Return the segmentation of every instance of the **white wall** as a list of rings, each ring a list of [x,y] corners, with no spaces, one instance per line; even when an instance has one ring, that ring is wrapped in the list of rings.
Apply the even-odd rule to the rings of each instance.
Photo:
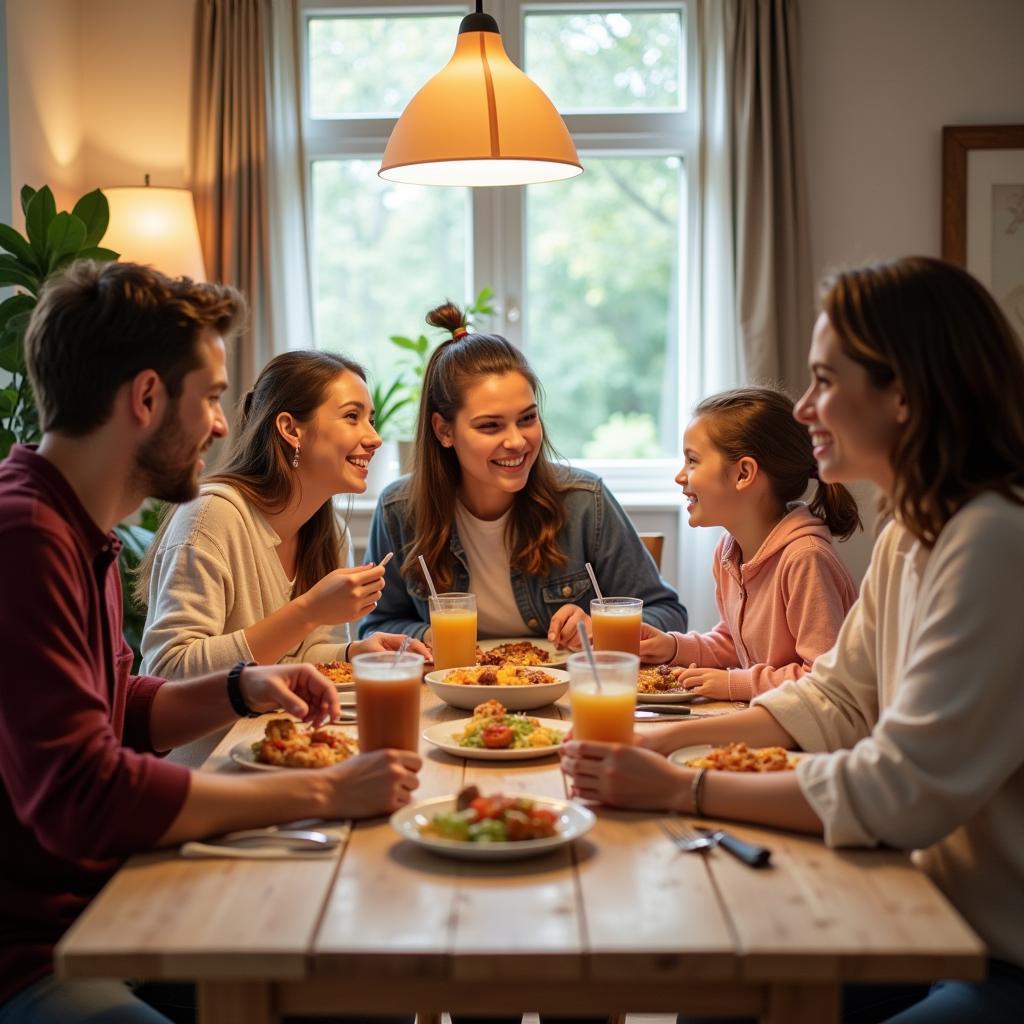
[[[151,173],[153,185],[184,186],[187,151],[193,0],[7,0],[7,79],[10,104],[11,168],[10,189],[16,219],[21,220],[18,196],[22,184],[51,185],[60,207],[67,207],[81,194],[96,187],[142,183],[144,173]]]
[[[801,23],[803,107],[809,188],[811,245],[814,277],[820,278],[830,267],[910,254],[941,255],[941,130],[944,125],[1024,123],[1024,0],[801,0]],[[858,579],[867,563],[872,538],[866,533],[846,544],[843,553]],[[859,491],[868,524],[873,512],[869,487]]]

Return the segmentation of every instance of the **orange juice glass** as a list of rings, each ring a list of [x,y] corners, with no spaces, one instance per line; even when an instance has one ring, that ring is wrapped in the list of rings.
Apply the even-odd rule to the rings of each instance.
[[[622,597],[609,597],[590,601],[590,609],[594,649],[598,651],[619,651],[639,656],[643,604],[642,599]]]
[[[406,652],[399,657],[393,652],[359,654],[352,659],[356,704],[358,740],[361,751],[366,752],[387,748],[402,749],[417,752],[419,744],[421,684],[424,661],[423,655]]]
[[[570,699],[573,739],[623,743],[632,742],[639,664],[639,656],[615,651],[594,652],[594,659],[597,669],[597,680],[586,653],[572,654],[566,661],[570,677]]]
[[[430,598],[431,642],[434,658],[434,665],[437,670],[476,665],[477,625],[476,595],[467,593],[447,593]]]

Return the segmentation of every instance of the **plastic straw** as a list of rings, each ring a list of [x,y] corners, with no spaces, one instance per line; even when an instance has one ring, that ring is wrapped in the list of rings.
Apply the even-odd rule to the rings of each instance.
[[[601,693],[602,687],[592,646],[586,632],[586,628],[582,620],[577,623],[578,632],[581,642],[582,648],[589,662],[594,678],[597,691]]]
[[[425,560],[421,554],[418,559],[432,597],[436,600],[438,599],[438,594],[427,567]]]
[[[397,667],[401,658],[408,648],[412,639],[411,635],[406,634],[404,637],[399,647],[396,652],[392,663],[392,667]]]
[[[603,596],[591,565],[588,561],[585,565],[586,570],[589,576],[594,590],[599,600],[603,600]]]

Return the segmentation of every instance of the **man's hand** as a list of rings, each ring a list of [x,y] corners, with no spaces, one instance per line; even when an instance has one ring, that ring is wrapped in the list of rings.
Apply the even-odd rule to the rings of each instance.
[[[561,607],[555,612],[550,621],[548,631],[548,641],[561,648],[568,648],[572,650],[581,650],[581,644],[578,634],[577,624],[582,621],[585,626],[588,637],[592,639],[592,630],[590,617],[579,607],[573,604],[568,604]]]
[[[268,666],[248,666],[241,672],[240,688],[244,701],[253,711],[268,712],[281,709],[304,722],[318,724],[326,720],[338,719],[341,708],[337,692],[333,684],[310,664],[291,664]]]
[[[650,810],[670,810],[679,808],[686,793],[685,772],[654,751],[633,745],[601,743],[589,741],[570,741],[560,747],[561,767],[572,783],[572,795],[617,807]]]
[[[412,794],[419,784],[417,775],[422,763],[418,755],[407,751],[387,749],[356,756],[336,766],[319,770],[330,774],[334,790],[330,803],[329,818],[362,818],[388,814],[410,803]]]

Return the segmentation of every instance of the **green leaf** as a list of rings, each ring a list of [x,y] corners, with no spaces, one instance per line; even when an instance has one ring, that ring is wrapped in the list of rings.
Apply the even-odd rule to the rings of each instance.
[[[5,328],[11,318],[20,313],[30,312],[34,309],[37,300],[31,296],[23,294],[17,294],[0,303],[0,333]]]
[[[8,225],[0,224],[0,246],[15,257],[25,264],[28,271],[33,272],[38,271],[38,266],[30,244],[23,238],[21,234]]]
[[[17,337],[5,332],[0,338],[0,369],[12,374],[21,373],[21,356],[20,343]]]
[[[389,341],[399,347],[411,351],[416,352],[420,351],[418,347],[418,343],[412,339],[404,336],[393,335],[389,337]]]
[[[0,429],[0,460],[5,459],[8,455],[12,446],[16,443],[17,439],[13,433],[6,429]]]
[[[14,408],[18,393],[17,388],[5,388],[0,391],[0,417],[6,417],[10,415]]]
[[[428,339],[424,334],[420,334],[415,343],[415,350],[418,354],[422,355],[427,352],[430,344]]]
[[[89,247],[79,250],[75,257],[77,259],[87,259],[99,262],[106,262],[117,261],[121,254],[108,248],[96,247]]]
[[[107,199],[99,188],[80,197],[71,212],[83,221],[87,231],[84,246],[93,248],[102,238],[109,224],[109,205]]]
[[[20,194],[21,205],[23,214],[27,214],[28,205],[35,194],[36,190],[27,184],[22,187]]]
[[[57,214],[50,224],[47,233],[47,248],[49,253],[48,271],[52,271],[55,265],[62,256],[77,253],[83,246],[86,236],[86,225],[81,219],[74,215],[66,212],[62,212]]]
[[[39,278],[25,270],[21,263],[15,257],[5,254],[0,256],[0,286],[11,285],[24,287],[35,293],[39,290]]]
[[[52,222],[56,216],[56,205],[50,188],[45,186],[32,196],[25,213],[27,235],[38,260],[43,265],[48,264],[47,241],[47,233]]]

